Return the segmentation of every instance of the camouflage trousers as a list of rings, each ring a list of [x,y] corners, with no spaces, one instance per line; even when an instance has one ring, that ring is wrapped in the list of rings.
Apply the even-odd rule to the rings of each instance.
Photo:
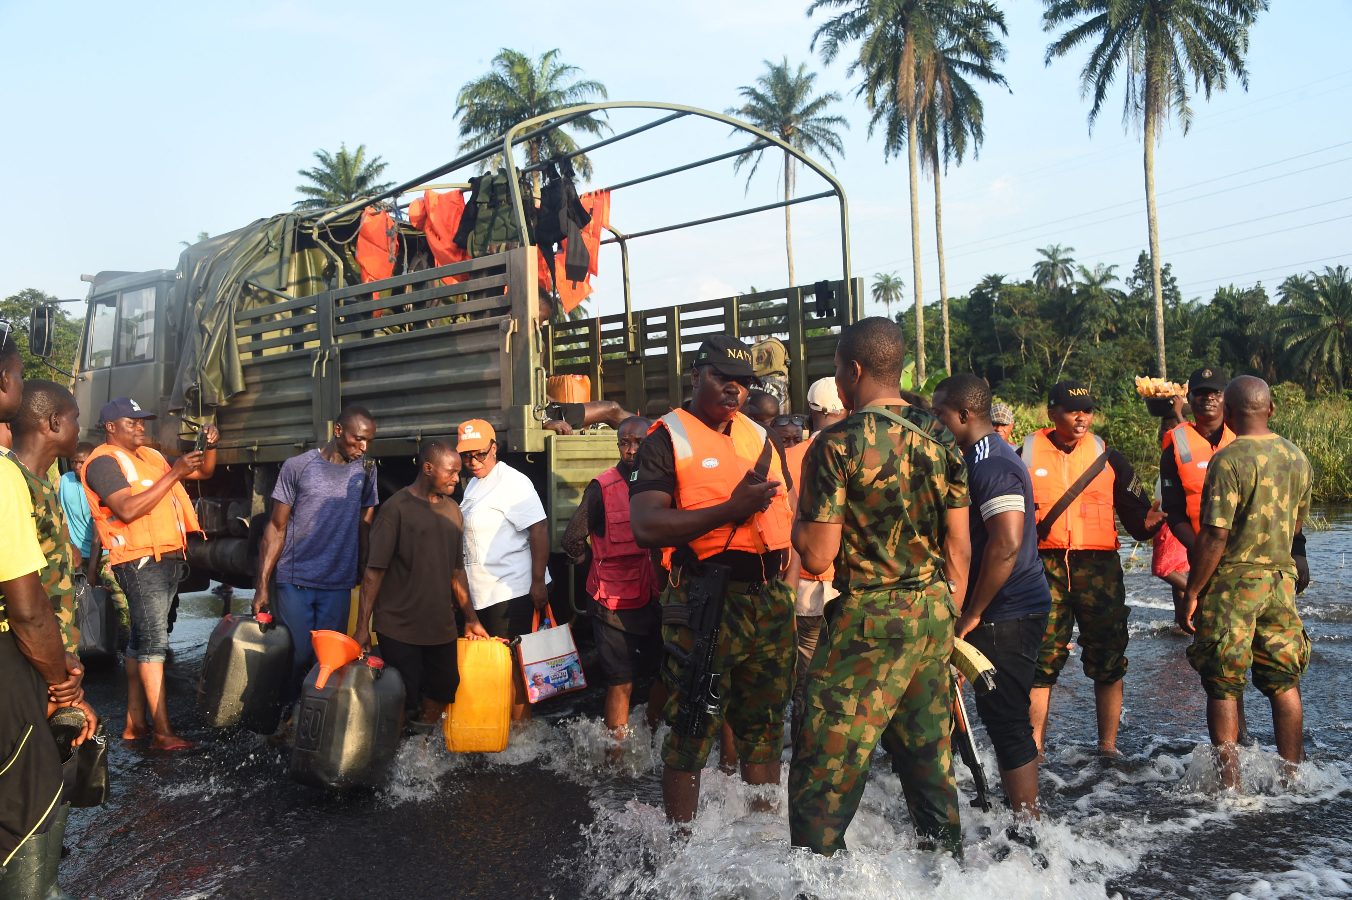
[[[103,554],[98,571],[99,584],[109,592],[120,623],[125,628],[130,629],[130,611],[128,601],[125,593],[115,578],[111,568],[108,554]]]
[[[955,613],[947,583],[940,581],[924,589],[845,594],[838,598],[809,668],[805,720],[796,737],[789,778],[789,819],[792,844],[829,855],[845,847],[844,835],[860,803],[876,745],[881,741],[902,784],[905,799],[918,834],[961,854],[959,806],[951,759],[951,679],[948,662],[953,648]]]
[[[792,691],[795,652],[794,592],[784,581],[776,580],[754,589],[743,583],[731,582],[724,604],[717,652],[721,703],[721,717],[710,717],[703,733],[695,738],[668,732],[661,755],[667,768],[693,773],[702,769],[724,717],[732,731],[740,760],[749,764],[771,763],[779,759],[783,738],[784,714]],[[688,626],[671,621],[677,618],[667,610],[687,603],[685,588],[668,585],[660,599],[663,610],[662,639],[688,653],[694,645],[694,634]],[[671,654],[666,654],[661,671],[669,692],[664,714],[667,724],[675,723],[680,703],[681,666]]]
[[[1201,598],[1195,621],[1197,632],[1187,651],[1188,661],[1199,674],[1209,699],[1240,699],[1246,686],[1245,672],[1252,666],[1254,685],[1268,698],[1297,686],[1309,663],[1311,645],[1295,605],[1295,579],[1287,573],[1261,569],[1221,569],[1214,575]]]
[[[1052,602],[1034,676],[1034,687],[1049,687],[1055,683],[1068,658],[1073,628],[1078,625],[1082,664],[1085,675],[1097,683],[1110,684],[1121,680],[1127,672],[1128,617],[1121,561],[1116,551],[1078,551],[1050,550],[1040,552],[1051,594]]]

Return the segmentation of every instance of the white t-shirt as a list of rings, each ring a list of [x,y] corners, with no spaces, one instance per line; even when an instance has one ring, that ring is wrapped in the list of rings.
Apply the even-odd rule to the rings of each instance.
[[[466,487],[461,507],[465,524],[464,540],[465,566],[471,600],[475,609],[479,610],[529,593],[532,579],[532,563],[528,532],[529,527],[545,519],[545,510],[532,482],[522,473],[499,461],[484,479],[472,478]],[[546,584],[551,580],[546,570]]]

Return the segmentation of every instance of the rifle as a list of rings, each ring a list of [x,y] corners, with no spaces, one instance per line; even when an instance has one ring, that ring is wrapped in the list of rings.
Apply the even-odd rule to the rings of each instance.
[[[716,665],[723,607],[731,569],[723,564],[692,561],[682,567],[686,586],[687,602],[684,608],[688,615],[688,626],[696,638],[689,653],[667,641],[663,647],[681,666],[678,710],[673,729],[679,736],[698,737],[704,733],[709,718],[720,714],[721,698],[719,687],[721,672],[712,671]]]
[[[952,713],[954,726],[953,737],[962,760],[972,774],[976,795],[971,805],[988,812],[992,809],[987,781],[972,734],[959,679],[954,676]],[[995,668],[988,658],[969,643],[957,638],[950,661],[953,667],[972,684],[975,691],[982,694],[995,689]]]

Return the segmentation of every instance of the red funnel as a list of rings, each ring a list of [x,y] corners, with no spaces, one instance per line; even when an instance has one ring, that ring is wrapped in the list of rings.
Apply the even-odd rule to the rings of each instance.
[[[355,640],[343,633],[329,630],[316,630],[311,633],[312,645],[319,663],[319,670],[315,685],[316,689],[323,689],[332,672],[359,658],[362,650]]]

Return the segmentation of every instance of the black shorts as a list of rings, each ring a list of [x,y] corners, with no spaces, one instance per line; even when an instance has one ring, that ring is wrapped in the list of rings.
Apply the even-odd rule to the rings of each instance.
[[[509,640],[532,631],[535,608],[529,594],[476,610],[476,614],[480,623],[490,636],[504,638]]]
[[[976,706],[1002,770],[1009,771],[1033,761],[1037,755],[1029,713],[1029,698],[1047,620],[1046,615],[1033,615],[1022,618],[979,625],[966,636],[966,640],[989,658],[996,668],[995,689],[985,694],[976,694]]]
[[[545,413],[547,420],[562,420],[575,430],[583,428],[585,424],[585,403],[551,403],[545,407]]]
[[[606,617],[597,613],[600,606],[593,601],[592,614],[594,637],[600,660],[606,686],[611,686],[634,683],[638,678],[654,676],[659,670],[662,654],[662,644],[656,616],[646,616],[652,621],[653,629],[649,630],[631,628],[623,629],[605,621]]]
[[[416,645],[402,642],[381,633],[378,645],[379,655],[391,667],[398,670],[405,686],[405,706],[411,710],[419,710],[423,697],[445,705],[454,702],[459,681],[457,647],[455,641],[436,645]]]

